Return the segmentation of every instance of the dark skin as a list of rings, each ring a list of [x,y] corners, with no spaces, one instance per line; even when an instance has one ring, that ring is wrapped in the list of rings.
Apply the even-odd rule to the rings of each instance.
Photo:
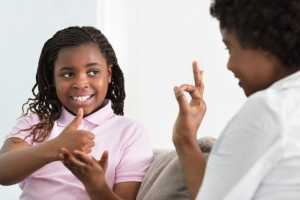
[[[184,176],[191,199],[195,199],[201,187],[205,173],[206,163],[197,142],[197,132],[205,115],[206,105],[203,99],[204,84],[203,83],[203,71],[199,71],[197,62],[193,62],[193,69],[195,85],[183,85],[180,87],[175,87],[174,91],[179,107],[179,113],[173,129],[173,142],[177,151],[184,174]],[[257,92],[267,88],[277,81],[295,72],[284,68],[278,58],[274,55],[261,49],[244,49],[236,38],[234,31],[229,32],[228,30],[222,28],[221,32],[224,42],[229,51],[230,56],[227,65],[228,69],[234,73],[235,77],[240,79],[240,85],[244,91],[247,97]],[[187,92],[191,95],[192,99],[189,104],[183,92]]]
[[[82,130],[77,130],[84,115],[88,115],[100,109],[107,92],[108,85],[111,81],[112,70],[112,66],[107,66],[106,61],[97,45],[93,44],[88,44],[75,47],[63,48],[59,53],[54,68],[54,85],[59,99],[64,106],[77,117],[65,128],[59,136],[54,139],[29,148],[28,143],[18,138],[12,138],[7,140],[4,144],[0,152],[0,184],[5,185],[11,185],[22,181],[34,172],[50,162],[61,160],[60,154],[63,148],[63,153],[67,152],[71,152],[67,158],[74,158],[74,155],[78,155],[82,154],[96,162],[96,160],[87,155],[95,144],[93,140],[95,137],[93,133]],[[101,162],[97,162],[96,169],[102,169],[99,176],[99,171],[94,170],[90,170],[83,174],[76,173],[77,168],[67,166],[68,161],[63,161],[72,173],[83,182],[89,195],[93,199],[104,197],[104,199],[135,199],[140,186],[140,182],[127,182],[115,184],[113,192],[106,184],[104,175],[106,171],[99,164],[103,162],[107,168],[108,164],[104,158],[109,157],[104,151]],[[96,176],[100,178],[96,181],[92,178]]]
[[[54,70],[54,78],[57,94],[59,99],[66,108],[73,113],[77,113],[79,108],[82,108],[84,115],[88,115],[100,109],[107,92],[108,85],[111,81],[112,70],[112,66],[108,66],[105,59],[100,51],[99,47],[94,44],[88,44],[75,47],[62,49],[59,53]],[[106,199],[135,199],[138,190],[140,186],[140,182],[127,182],[115,184],[113,192],[107,185],[105,179],[105,174],[108,164],[108,153],[104,152],[100,161],[99,161],[81,151],[74,151],[74,149],[62,148],[62,153],[60,157],[65,165],[84,185],[91,199],[97,199],[101,198]],[[73,99],[80,96],[92,96],[86,101],[79,102]],[[106,167],[100,165],[100,163],[104,163]],[[84,157],[84,162],[79,163]],[[70,161],[74,161],[73,165]],[[80,160],[75,160],[76,157]]]
[[[73,47],[63,48],[59,53],[54,68],[54,83],[57,95],[61,103],[73,114],[77,113],[79,108],[82,108],[84,115],[88,115],[98,110],[101,106],[107,92],[108,85],[111,81],[112,70],[112,66],[108,66],[98,47],[94,44],[88,44],[77,47]],[[79,97],[87,97],[87,96],[91,97],[86,101],[77,101],[72,98]]]
[[[227,64],[227,68],[234,74],[234,76],[240,80],[240,85],[244,91],[244,92],[247,97],[254,93],[258,91],[263,90],[271,86],[275,82],[295,72],[283,67],[279,59],[274,55],[260,48],[256,50],[249,48],[243,48],[242,46],[236,38],[234,31],[229,31],[226,29],[222,29],[221,33],[223,37],[223,41],[227,48],[229,53],[229,59]]]

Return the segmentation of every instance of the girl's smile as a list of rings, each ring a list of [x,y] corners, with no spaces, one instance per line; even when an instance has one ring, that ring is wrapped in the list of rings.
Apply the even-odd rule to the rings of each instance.
[[[67,47],[60,50],[54,68],[54,81],[57,95],[60,101],[68,110],[74,114],[78,111],[79,108],[83,108],[84,115],[90,114],[100,108],[107,93],[108,85],[111,81],[112,68],[107,66],[105,58],[102,55],[98,46],[94,44],[86,44],[81,46],[71,47]]]
[[[77,105],[81,106],[85,106],[91,102],[93,97],[94,97],[94,94],[90,95],[79,95],[69,97],[73,100],[75,101],[73,102]]]

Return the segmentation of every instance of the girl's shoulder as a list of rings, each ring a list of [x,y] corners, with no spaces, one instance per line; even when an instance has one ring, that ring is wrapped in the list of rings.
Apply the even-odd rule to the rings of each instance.
[[[130,132],[134,133],[135,132],[144,133],[142,132],[147,133],[147,130],[145,125],[139,121],[134,119],[123,116],[115,115],[112,120],[111,125],[115,127],[115,129],[117,129],[121,131]]]
[[[19,118],[17,123],[16,126],[20,125],[23,126],[30,126],[30,127],[39,123],[40,123],[40,120],[37,114],[35,113],[30,113],[26,116],[23,116]]]
[[[114,118],[115,123],[117,123],[121,125],[128,126],[135,126],[144,125],[139,121],[128,117],[117,115],[115,115]]]
[[[25,139],[25,140],[31,147],[32,143],[32,137],[29,137],[33,126],[38,124],[40,121],[38,115],[34,113],[31,113],[26,116],[19,118],[16,124],[12,129],[11,132],[6,135],[5,140],[9,139],[10,138],[17,137],[15,138]]]

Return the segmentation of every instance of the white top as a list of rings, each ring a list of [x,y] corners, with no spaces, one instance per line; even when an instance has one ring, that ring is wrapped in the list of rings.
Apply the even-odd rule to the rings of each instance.
[[[300,200],[300,72],[298,72],[278,81],[267,89],[256,93],[250,96],[245,104],[242,108],[233,118],[228,124],[213,148],[209,158],[203,183],[196,200],[248,200],[252,199],[259,200]]]

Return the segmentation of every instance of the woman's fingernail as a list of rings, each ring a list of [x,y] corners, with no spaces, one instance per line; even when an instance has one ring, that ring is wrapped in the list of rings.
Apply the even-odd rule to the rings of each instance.
[[[174,87],[174,92],[177,93],[181,90],[177,87]]]

